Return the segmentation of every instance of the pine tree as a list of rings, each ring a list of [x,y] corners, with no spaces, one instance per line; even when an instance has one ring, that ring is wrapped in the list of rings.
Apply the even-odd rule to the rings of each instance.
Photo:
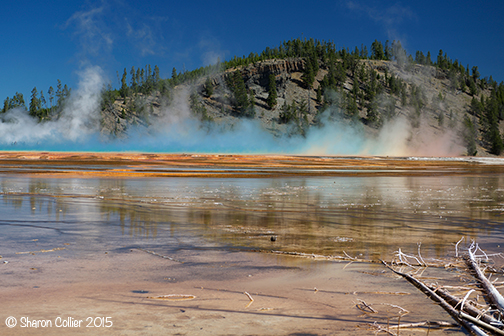
[[[56,96],[57,99],[56,104],[58,108],[60,108],[63,101],[62,85],[61,80],[57,79],[57,83]]]
[[[11,102],[11,108],[15,108],[17,107],[26,110],[26,107],[23,94],[18,92],[16,92],[16,93],[12,99]]]
[[[131,88],[136,94],[137,90],[137,86],[138,86],[136,78],[136,73],[135,68],[133,65],[130,71],[131,80],[130,83]]]
[[[432,64],[431,55],[430,51],[428,51],[425,62],[425,64],[431,66]]]
[[[140,69],[139,76],[139,86],[143,89],[144,86],[146,81],[145,78],[145,71],[142,67],[142,69]]]
[[[38,113],[41,107],[40,101],[38,98],[38,92],[36,87],[34,87],[31,92],[31,98],[29,106],[29,114],[33,117],[38,117]]]
[[[211,97],[213,93],[213,84],[211,79],[209,78],[211,77],[207,77],[207,78],[204,85],[204,90],[205,94],[207,97]]]
[[[158,66],[156,65],[155,64],[153,77],[154,85],[158,90],[159,84],[161,79],[160,78],[160,70]]]
[[[171,78],[173,83],[173,85],[177,85],[178,83],[178,76],[177,71],[175,67],[174,66],[172,70],[172,74]]]
[[[379,60],[383,60],[385,56],[382,43],[376,40],[372,43],[371,47],[372,59]]]
[[[313,67],[313,63],[312,63],[310,58],[307,58],[306,61],[304,69],[302,78],[307,88],[311,89],[315,76],[315,70]]]
[[[276,84],[275,75],[271,74],[269,76],[268,95],[266,102],[270,109],[273,109],[276,105],[277,101],[277,95]]]
[[[54,98],[54,89],[51,85],[48,90],[49,99],[50,109],[52,110]]]
[[[352,95],[348,94],[346,97],[346,116],[351,119],[354,119],[358,117],[358,112],[359,112],[356,100]]]
[[[490,148],[490,153],[497,155],[501,154],[504,148],[504,146],[500,132],[499,127],[499,106],[495,90],[494,92],[493,90],[491,96],[487,99],[486,103],[482,103],[485,107],[485,118],[482,118],[484,125],[483,125],[485,132],[484,136]]]
[[[317,103],[321,104],[322,102],[322,95],[323,97],[322,90],[322,85],[319,85],[319,86],[316,91],[316,99]]]
[[[475,82],[473,77],[470,77],[468,80],[468,84],[469,90],[471,95],[474,96],[478,94],[478,89]]]
[[[8,96],[4,101],[4,105],[1,111],[1,113],[6,113],[9,109],[10,102],[10,98]]]
[[[40,102],[41,108],[46,108],[46,103],[47,105],[46,99],[43,93],[43,91],[41,91],[40,94]]]
[[[119,91],[120,94],[123,99],[125,99],[129,94],[129,89],[127,83],[127,71],[125,67],[124,70],[121,80],[121,87]]]
[[[474,156],[477,154],[477,150],[476,143],[477,132],[476,128],[474,124],[468,116],[467,115],[464,119],[464,124],[465,128],[464,133],[464,138],[466,146],[468,156]]]
[[[478,68],[477,66],[473,66],[472,69],[472,77],[475,83],[476,83],[480,75],[479,70],[478,72]]]
[[[247,117],[251,117],[255,116],[254,105],[255,102],[249,97],[243,78],[240,71],[236,70],[233,74],[227,77],[227,83],[229,88],[233,94],[233,105],[237,112],[243,116]]]
[[[367,107],[367,111],[366,120],[369,125],[374,125],[378,123],[379,119],[378,105],[375,99],[369,101],[369,103]]]

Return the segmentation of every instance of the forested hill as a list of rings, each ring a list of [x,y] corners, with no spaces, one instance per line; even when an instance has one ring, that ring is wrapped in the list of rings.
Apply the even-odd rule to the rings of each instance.
[[[232,128],[237,122],[254,120],[271,133],[279,137],[305,137],[312,131],[333,123],[357,129],[371,136],[380,136],[384,128],[400,119],[408,132],[407,141],[421,147],[433,139],[460,144],[459,154],[476,155],[500,155],[504,148],[502,137],[504,113],[504,84],[495,82],[492,78],[481,78],[477,66],[464,65],[449,57],[441,50],[435,55],[418,51],[413,55],[408,55],[399,42],[385,43],[374,41],[369,48],[363,45],[352,50],[336,48],[334,43],[308,39],[296,39],[281,43],[278,47],[265,49],[261,54],[254,53],[191,71],[180,72],[173,68],[171,78],[161,78],[159,68],[149,66],[127,69],[118,73],[119,84],[117,89],[107,85],[102,94],[100,128],[102,135],[109,138],[126,138],[131,130],[139,127],[147,129],[161,122],[169,122],[170,116],[189,117],[198,120],[199,128]],[[50,88],[47,99],[34,88],[27,110],[32,117],[44,122],[60,117],[60,112],[72,91],[58,83],[57,90]],[[2,114],[14,107],[24,106],[24,98],[18,93],[12,98],[6,98]]]

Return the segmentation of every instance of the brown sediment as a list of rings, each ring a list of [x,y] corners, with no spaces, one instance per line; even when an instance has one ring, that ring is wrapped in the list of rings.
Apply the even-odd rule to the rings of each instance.
[[[150,299],[162,300],[179,301],[192,300],[196,298],[196,296],[195,295],[177,294],[170,294],[166,295],[163,295],[151,297],[147,297]]]
[[[24,316],[33,320],[40,319],[72,318],[85,321],[90,317],[110,317],[113,327],[89,330],[84,327],[63,329],[64,333],[70,335],[88,332],[122,335],[132,333],[158,334],[239,335],[303,334],[362,335],[362,331],[357,328],[358,324],[391,318],[397,324],[396,314],[378,303],[389,301],[411,311],[407,323],[425,319],[434,320],[442,311],[436,307],[428,307],[428,311],[418,308],[415,300],[422,299],[421,294],[411,291],[410,295],[393,296],[393,300],[387,299],[387,294],[396,290],[410,290],[407,284],[397,282],[385,277],[376,278],[354,272],[367,267],[363,264],[353,264],[352,269],[342,270],[343,263],[320,264],[316,272],[304,269],[296,260],[266,257],[262,254],[242,253],[207,252],[205,256],[180,255],[188,261],[183,265],[135,251],[105,254],[97,253],[81,258],[64,258],[56,262],[53,256],[46,254],[43,259],[30,255],[4,266],[3,271],[10,273],[3,276],[1,292],[4,319],[11,315],[19,320]],[[0,334],[5,335],[56,335],[62,333],[60,328],[33,329],[17,327],[10,329],[0,320]],[[360,300],[376,306],[377,313],[370,317],[363,316],[353,303]],[[35,261],[41,271],[28,277],[20,277]],[[216,267],[222,269],[218,279],[208,274]],[[224,268],[217,266],[224,261],[228,265]],[[286,262],[296,267],[281,267]],[[381,288],[386,293],[374,293]],[[320,291],[312,291],[315,284]],[[169,276],[176,281],[165,280]],[[358,294],[357,289],[367,291]],[[165,293],[189,293],[171,295]]]
[[[41,249],[43,250],[34,251],[20,252],[16,252],[16,254],[29,254],[42,253],[53,252],[63,250],[66,248],[64,247],[60,247],[58,248],[54,248],[49,250]]]
[[[499,173],[504,172],[504,161],[469,158],[418,158],[396,157],[367,157],[276,155],[201,154],[104,153],[23,152],[22,152],[0,152],[0,174],[17,174],[34,176],[69,177],[73,176],[86,177],[115,177],[119,178],[144,177],[205,177],[244,178],[315,175],[319,176],[390,175],[429,175]]]

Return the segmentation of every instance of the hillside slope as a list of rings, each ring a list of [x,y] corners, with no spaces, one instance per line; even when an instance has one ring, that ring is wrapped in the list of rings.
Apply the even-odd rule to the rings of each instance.
[[[349,128],[356,127],[369,138],[388,138],[393,141],[398,132],[402,134],[403,146],[409,147],[409,152],[428,155],[465,155],[467,144],[464,135],[467,131],[463,125],[464,117],[469,116],[472,96],[467,87],[464,91],[452,85],[448,72],[429,65],[399,65],[396,61],[373,60],[358,60],[353,71],[347,70],[343,79],[337,86],[323,88],[331,70],[325,63],[320,65],[309,86],[304,78],[307,65],[307,58],[297,57],[281,59],[271,59],[208,74],[192,81],[177,85],[164,95],[157,90],[148,95],[138,93],[124,99],[120,98],[102,112],[101,133],[106,136],[127,137],[129,129],[136,126],[148,128],[161,122],[165,123],[182,118],[194,118],[201,122],[200,126],[230,128],[238,122],[255,120],[264,129],[278,137],[287,136],[306,136],[311,130],[329,122],[336,122]],[[230,80],[237,73],[242,78],[251,113],[245,114],[236,101],[236,90]],[[276,104],[272,107],[267,105],[271,75],[275,78]],[[478,155],[486,155],[486,150],[481,146],[482,140],[478,134],[477,149]],[[380,89],[370,98],[368,87],[372,81]],[[481,90],[481,95],[490,96],[490,90]],[[350,113],[353,103],[354,113]]]

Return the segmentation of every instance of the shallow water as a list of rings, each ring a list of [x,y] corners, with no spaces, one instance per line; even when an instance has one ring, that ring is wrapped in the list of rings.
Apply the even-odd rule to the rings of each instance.
[[[23,247],[23,239],[17,236],[30,234],[40,243],[68,237],[87,240],[90,247],[113,241],[122,245],[133,244],[139,241],[152,247],[169,250],[182,244],[198,246],[203,241],[227,247],[282,250],[327,255],[342,255],[343,251],[351,255],[362,255],[365,259],[388,258],[397,248],[416,251],[419,242],[426,257],[445,257],[454,251],[451,244],[463,237],[477,241],[489,250],[495,249],[504,237],[504,176],[448,176],[420,177],[416,176],[260,178],[249,179],[205,178],[130,179],[26,178],[10,177],[0,178],[2,246]],[[158,242],[164,239],[176,239],[177,243],[160,246]]]
[[[366,274],[383,274],[383,267],[365,263],[344,269],[344,265],[257,252],[281,251],[333,256],[349,256],[367,260],[390,259],[398,248],[408,253],[416,253],[420,247],[423,258],[446,258],[454,254],[454,244],[462,238],[477,241],[487,252],[502,252],[504,231],[504,174],[474,174],[461,175],[411,176],[400,175],[302,176],[255,178],[61,178],[0,175],[0,270],[2,285],[0,292],[6,303],[0,317],[30,313],[36,318],[50,318],[64,314],[72,316],[71,303],[54,292],[77,294],[90,300],[73,310],[73,314],[109,314],[111,301],[125,306],[116,312],[116,333],[122,333],[135,327],[140,332],[147,332],[144,325],[148,320],[155,332],[174,332],[159,327],[179,323],[180,333],[192,334],[201,325],[194,321],[212,320],[214,326],[207,334],[245,333],[268,334],[269,327],[281,334],[316,330],[316,334],[339,332],[343,334],[374,333],[355,328],[357,324],[369,320],[354,309],[355,298],[349,299],[347,294],[359,291],[366,293],[405,291],[423,300],[416,290],[387,276],[371,276]],[[207,298],[199,303],[146,302],[152,293],[156,295],[181,294]],[[247,288],[255,288],[256,301],[262,295],[269,310],[253,310],[253,314],[233,319],[236,313],[250,313],[246,297],[241,294]],[[166,322],[161,308],[176,310],[199,309],[192,319],[177,318],[178,323]],[[270,313],[276,309],[281,311],[265,324],[253,325],[255,314]],[[137,301],[143,319],[135,320],[127,303]],[[418,319],[424,319],[429,314],[429,309],[417,309]],[[411,301],[396,295],[397,302],[415,307]],[[26,291],[39,290],[39,301]],[[299,322],[299,330],[292,327],[289,317]],[[335,323],[330,331],[324,331],[323,324]],[[20,332],[20,328],[8,329],[0,325],[2,331]],[[226,317],[235,324],[215,321]],[[238,307],[233,296],[240,298]],[[322,299],[323,292],[331,296]]]

